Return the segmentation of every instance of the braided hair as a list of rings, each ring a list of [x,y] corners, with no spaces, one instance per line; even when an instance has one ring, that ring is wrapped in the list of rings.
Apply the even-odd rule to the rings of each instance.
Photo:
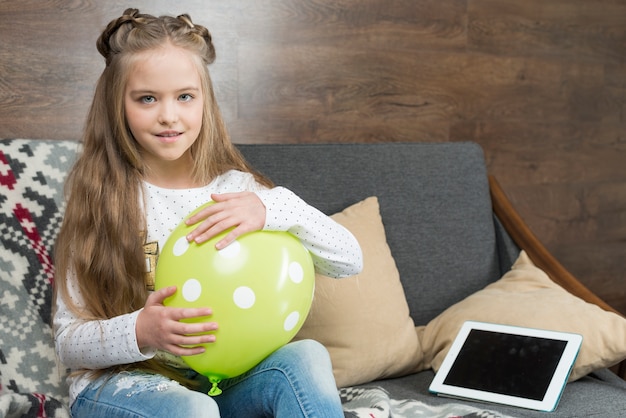
[[[206,65],[212,64],[216,57],[211,35],[206,27],[194,24],[189,14],[183,14],[176,17],[168,16],[155,17],[147,14],[142,14],[136,9],[130,8],[125,10],[122,16],[110,22],[97,40],[97,49],[105,59],[108,66],[115,56],[130,49],[136,51],[140,48],[144,49],[150,37],[157,43],[165,33],[174,36],[177,32],[192,39],[198,37],[192,41],[198,44],[198,50]],[[204,46],[197,41],[203,40]]]

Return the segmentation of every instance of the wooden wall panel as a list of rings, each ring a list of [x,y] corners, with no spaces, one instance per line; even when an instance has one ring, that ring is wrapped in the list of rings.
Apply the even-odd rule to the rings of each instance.
[[[610,303],[626,313],[626,169],[626,0],[242,0],[216,1],[190,0],[183,2],[137,0],[135,6],[154,14],[189,12],[195,20],[211,29],[219,57],[211,69],[221,107],[235,143],[435,141],[475,141],[483,146],[490,171],[496,175],[517,208],[537,235],[575,275]],[[0,137],[79,138],[95,82],[104,65],[95,48],[95,40],[103,26],[128,6],[125,1],[51,0],[0,1]]]

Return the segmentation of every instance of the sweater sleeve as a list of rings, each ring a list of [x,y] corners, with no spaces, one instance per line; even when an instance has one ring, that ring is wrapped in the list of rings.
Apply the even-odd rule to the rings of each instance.
[[[330,277],[339,278],[357,274],[362,270],[363,261],[361,249],[355,237],[344,227],[317,209],[309,205],[288,189],[281,187],[255,191],[266,207],[266,222],[263,230],[287,231],[296,236],[311,253],[316,271]]]
[[[135,325],[140,310],[105,320],[83,320],[76,317],[68,308],[59,292],[56,299],[56,310],[54,318],[55,345],[60,361],[66,366],[74,370],[83,369],[95,370],[122,364],[127,364],[145,360],[153,357],[157,351],[139,352],[136,338]],[[73,283],[72,276],[68,274],[70,298],[80,306],[82,305],[82,298],[78,289]]]

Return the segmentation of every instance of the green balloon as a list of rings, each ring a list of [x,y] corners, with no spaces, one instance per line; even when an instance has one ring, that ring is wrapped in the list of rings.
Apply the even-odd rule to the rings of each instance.
[[[251,369],[273,352],[291,340],[301,327],[309,312],[313,298],[315,273],[311,257],[308,251],[298,239],[287,232],[259,231],[243,235],[224,249],[218,251],[214,245],[226,235],[227,231],[201,244],[189,243],[184,237],[197,226],[187,226],[183,221],[172,233],[161,250],[156,268],[155,289],[175,285],[178,291],[164,301],[165,305],[175,307],[210,307],[214,311],[211,317],[197,318],[189,322],[216,321],[220,329],[212,332],[216,337],[216,342],[204,344],[205,350],[202,354],[182,357],[187,365],[213,382],[212,394],[219,394],[217,384],[220,380],[237,376]],[[209,202],[191,213],[188,217],[213,203]]]

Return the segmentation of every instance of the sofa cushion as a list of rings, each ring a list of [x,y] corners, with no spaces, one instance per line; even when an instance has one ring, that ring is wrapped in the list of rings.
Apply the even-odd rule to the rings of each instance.
[[[364,259],[364,270],[358,275],[341,279],[335,279],[317,274],[315,294],[310,314],[295,339],[312,338],[324,344],[329,350],[338,387],[354,385],[382,378],[406,374],[416,370],[422,355],[413,323],[408,308],[394,260],[388,247],[376,197],[370,197],[331,217],[353,233],[361,245]]]
[[[535,266],[523,250],[513,268],[498,281],[452,306],[428,324],[419,334],[424,350],[424,362],[437,371],[440,366],[463,322],[469,320],[500,323],[518,326],[547,329],[582,334],[583,342],[579,355],[570,376],[570,381],[575,380],[595,370],[611,366],[626,358],[626,319],[616,314],[605,311],[598,307],[570,294],[550,279],[547,274]]]
[[[54,271],[52,259],[54,242],[63,215],[63,182],[76,153],[77,143],[66,141],[0,140],[0,242],[0,285],[2,302],[0,306],[0,367],[0,382],[5,392],[24,393],[38,392],[67,402],[68,390],[64,380],[65,370],[59,370],[54,350],[51,326],[51,306],[53,290]]]

